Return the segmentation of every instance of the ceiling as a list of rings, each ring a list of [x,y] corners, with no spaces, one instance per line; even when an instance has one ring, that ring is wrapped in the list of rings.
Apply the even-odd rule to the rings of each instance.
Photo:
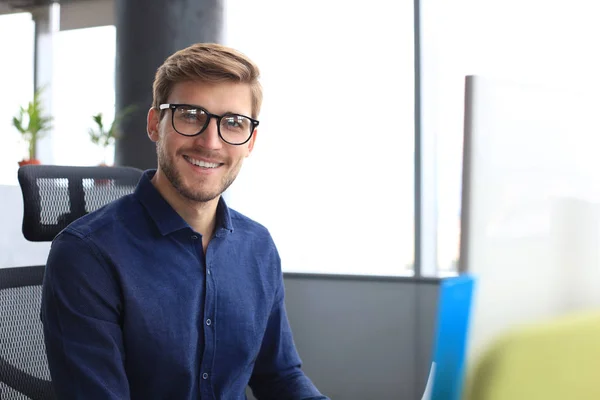
[[[54,0],[0,0],[0,4],[2,4],[10,8],[27,9],[51,4],[55,2]]]
[[[59,3],[63,4],[76,2],[83,1],[81,0],[0,0],[0,9],[2,10],[11,9],[15,11],[18,10],[26,10],[42,6],[46,6],[55,3]]]

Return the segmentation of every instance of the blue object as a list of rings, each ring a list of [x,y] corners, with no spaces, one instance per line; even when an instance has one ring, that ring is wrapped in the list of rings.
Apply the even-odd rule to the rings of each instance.
[[[474,277],[467,275],[446,279],[441,282],[440,288],[436,335],[433,353],[433,360],[435,364],[431,396],[431,400],[460,400],[462,395],[466,350],[471,309],[474,287]]]

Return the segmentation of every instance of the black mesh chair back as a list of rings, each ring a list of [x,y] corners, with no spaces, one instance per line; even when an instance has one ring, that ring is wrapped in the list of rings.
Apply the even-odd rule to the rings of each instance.
[[[75,167],[32,165],[19,168],[18,176],[24,200],[23,234],[29,241],[50,241],[72,221],[109,203],[134,190],[142,174],[141,170],[125,167]],[[42,326],[40,319],[41,291],[45,266],[28,267],[0,268],[0,400],[50,400],[55,399],[47,363]]]
[[[24,204],[23,233],[26,239],[32,241],[51,241],[63,229],[74,220],[105,205],[110,202],[132,192],[135,188],[142,174],[141,170],[129,167],[80,167],[62,166],[28,165],[20,168],[18,172],[19,183],[23,194]]]
[[[44,271],[43,265],[34,267],[0,268],[0,400],[17,400],[28,399],[39,400],[54,399],[46,357],[42,328],[39,316],[41,299],[41,287]]]

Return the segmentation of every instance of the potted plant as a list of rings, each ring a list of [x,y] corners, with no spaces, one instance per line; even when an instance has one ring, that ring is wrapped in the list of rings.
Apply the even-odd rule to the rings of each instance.
[[[106,165],[107,154],[107,148],[120,136],[119,125],[123,119],[134,111],[136,107],[132,105],[127,107],[117,114],[108,128],[106,123],[105,123],[103,114],[99,113],[92,116],[95,126],[94,128],[90,128],[88,133],[92,142],[102,148],[104,153],[101,165]]]
[[[19,111],[17,116],[13,117],[12,124],[19,132],[24,140],[28,145],[28,158],[19,162],[19,166],[30,164],[39,164],[37,157],[37,146],[38,140],[42,138],[51,127],[52,117],[44,114],[41,100],[41,96],[43,89],[39,89],[34,92],[34,96],[32,101],[28,103],[27,107],[20,107]]]

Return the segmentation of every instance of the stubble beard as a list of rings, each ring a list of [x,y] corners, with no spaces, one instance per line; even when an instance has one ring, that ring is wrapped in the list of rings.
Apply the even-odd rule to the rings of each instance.
[[[221,185],[214,191],[208,191],[202,188],[202,182],[195,188],[184,184],[181,172],[176,169],[175,162],[172,157],[168,155],[161,140],[157,142],[157,155],[159,167],[165,176],[180,195],[189,200],[196,202],[205,203],[213,200],[220,196],[235,180],[241,167],[241,161],[227,174],[224,175],[221,181]]]

